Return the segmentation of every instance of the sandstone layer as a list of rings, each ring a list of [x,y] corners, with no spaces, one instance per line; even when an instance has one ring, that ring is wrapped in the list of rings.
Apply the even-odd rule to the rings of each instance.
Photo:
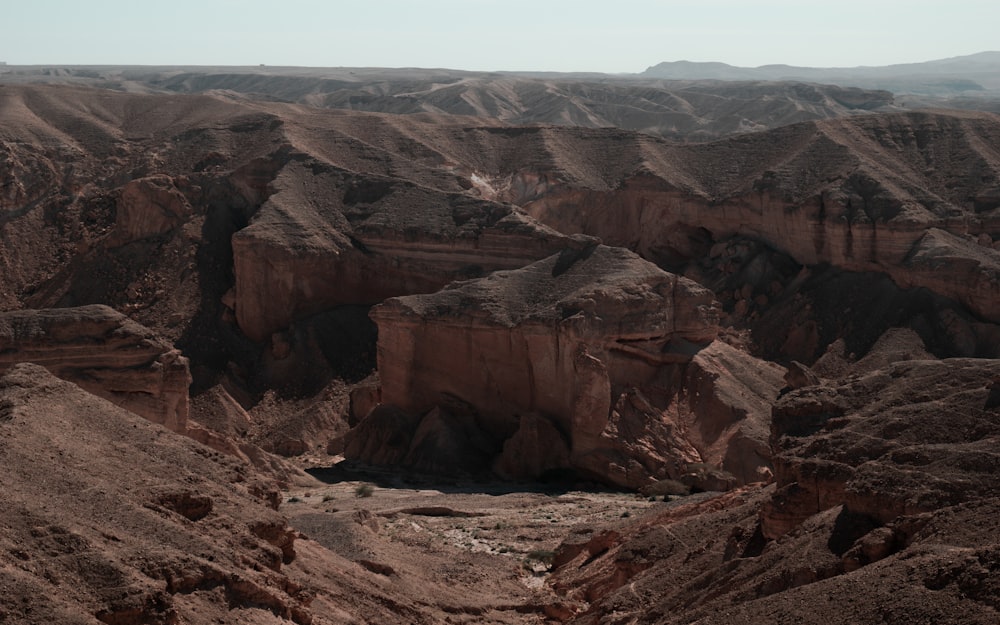
[[[873,116],[796,125],[742,139],[685,147],[655,145],[651,140],[639,141],[615,170],[603,174],[583,169],[533,173],[549,182],[514,200],[539,220],[563,232],[582,232],[601,237],[608,245],[624,245],[665,266],[677,268],[710,253],[713,245],[736,236],[751,237],[788,254],[800,265],[828,264],[850,271],[884,271],[903,288],[923,287],[958,301],[979,317],[992,322],[1000,321],[1000,253],[991,245],[1000,235],[996,193],[1000,179],[1000,123],[994,114],[954,113],[917,113]],[[588,151],[581,136],[579,152]]]
[[[435,294],[393,298],[373,309],[372,316],[379,327],[379,366],[383,403],[416,416],[438,407],[475,424],[488,440],[505,441],[496,466],[500,471],[523,478],[553,468],[572,468],[612,484],[636,488],[656,479],[679,476],[689,464],[709,461],[734,468],[740,461],[725,457],[729,451],[754,466],[738,468],[743,477],[767,463],[762,423],[753,426],[753,454],[736,452],[736,432],[749,411],[762,418],[759,410],[748,409],[715,384],[727,358],[753,360],[724,345],[704,349],[718,334],[716,303],[711,293],[689,280],[666,273],[624,249],[592,246],[564,252],[516,271],[498,272],[484,279],[457,283]],[[537,465],[530,452],[543,446],[554,451],[546,462],[567,462],[564,466]],[[690,398],[679,401],[677,396],[683,385]],[[777,394],[774,383],[760,395]],[[367,427],[363,421],[355,437],[362,437]],[[359,453],[361,459],[373,460],[371,454]],[[737,384],[729,376],[722,384]]]
[[[498,269],[517,268],[558,251],[571,242],[568,237],[539,224],[511,206],[484,201],[455,193],[446,194],[384,177],[354,175],[307,159],[303,162],[290,161],[277,175],[270,195],[247,226],[233,235],[235,286],[232,302],[240,329],[253,340],[261,342],[305,315],[347,304],[372,305],[393,296],[436,291],[454,279],[476,277]]]
[[[105,398],[153,422],[179,433],[186,432],[189,413],[188,387],[191,381],[187,360],[181,353],[139,324],[106,306],[95,305],[75,308],[15,311],[0,313],[0,374],[21,361],[41,365],[60,378],[73,382],[90,392]]]
[[[585,233],[633,250],[668,269],[685,275],[735,238],[752,241],[787,256],[791,264],[887,274],[902,288],[924,287],[956,301],[981,321],[995,321],[998,188],[998,117],[986,113],[922,112],[873,115],[803,123],[712,143],[680,145],[615,128],[503,127],[495,120],[322,111],[274,103],[231,101],[209,96],[153,96],[64,87],[6,86],[0,100],[5,120],[0,151],[7,164],[0,299],[5,309],[107,303],[181,345],[196,362],[196,378],[223,371],[229,359],[254,370],[231,325],[233,310],[254,341],[262,342],[300,317],[344,301],[371,303],[377,297],[437,288],[446,281],[534,260],[561,249],[553,235],[506,202],[564,234]],[[766,307],[776,299],[772,280],[751,286],[752,296],[724,306]],[[420,221],[424,218],[445,233],[436,239]],[[275,258],[273,268],[254,251],[259,246]],[[374,288],[383,274],[387,289]],[[979,347],[990,343],[980,331]],[[728,267],[743,269],[733,257]]]

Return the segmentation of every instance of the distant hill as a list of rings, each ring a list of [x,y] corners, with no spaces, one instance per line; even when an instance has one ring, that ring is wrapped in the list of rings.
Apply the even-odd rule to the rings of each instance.
[[[446,114],[498,120],[510,124],[622,128],[682,141],[704,141],[735,134],[767,130],[790,124],[891,108],[894,96],[887,91],[794,82],[751,81],[676,81],[596,74],[527,74],[468,72],[444,69],[229,67],[119,67],[33,66],[9,68],[0,74],[0,83],[51,83],[94,87],[134,93],[210,94],[230,99],[297,103],[313,107],[397,114]]]
[[[865,66],[849,68],[818,68],[783,65],[767,65],[753,68],[739,67],[717,62],[695,62],[687,61],[663,62],[648,68],[639,76],[672,80],[739,80],[798,81],[815,82],[868,89],[883,89],[899,94],[912,94],[941,96],[989,92],[1000,93],[1000,50],[919,63],[900,64],[885,66]]]

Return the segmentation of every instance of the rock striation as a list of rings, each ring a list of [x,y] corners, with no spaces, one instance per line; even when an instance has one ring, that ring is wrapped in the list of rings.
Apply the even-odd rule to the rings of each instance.
[[[869,356],[848,366],[839,379],[814,381],[800,371],[793,375],[806,383],[780,397],[774,408],[775,485],[760,488],[751,486],[703,499],[698,495],[677,499],[640,518],[606,526],[578,527],[557,550],[550,584],[569,602],[586,602],[571,623],[600,623],[612,618],[652,624],[816,621],[845,624],[869,621],[874,610],[883,622],[904,624],[917,619],[949,623],[989,623],[995,619],[998,576],[996,446],[1000,432],[1000,361],[987,359],[935,359],[923,357],[911,331],[889,331]]]
[[[498,272],[482,279],[457,283],[434,294],[393,298],[374,308],[371,315],[379,327],[378,357],[383,403],[409,414],[424,414],[442,405],[476,423],[479,430],[503,445],[494,466],[502,473],[520,477],[535,476],[546,470],[566,467],[619,486],[638,488],[654,480],[679,475],[688,464],[709,461],[739,465],[726,457],[729,444],[739,438],[730,428],[744,419],[747,407],[735,408],[724,387],[714,384],[727,359],[741,360],[728,345],[705,348],[718,334],[718,309],[712,293],[692,281],[663,271],[626,250],[600,245],[565,251],[519,270]],[[713,399],[726,406],[718,424],[704,426],[702,435],[688,437],[686,430]],[[686,375],[691,399],[680,412],[675,406]],[[776,394],[782,369],[775,367],[775,379],[763,395]],[[544,447],[552,451],[544,463],[532,451]],[[759,448],[767,436],[757,435]]]
[[[998,494],[992,476],[998,467],[994,448],[1000,434],[1000,416],[990,399],[993,385],[1000,372],[1000,361],[981,359],[950,359],[942,360],[903,360],[827,385],[805,387],[787,394],[775,404],[772,429],[775,477],[779,489],[762,510],[763,535],[774,539],[791,531],[813,515],[838,506],[881,527],[900,516],[910,516]]]
[[[27,362],[41,365],[60,378],[73,382],[90,392],[107,399],[153,422],[179,433],[186,433],[189,411],[188,387],[191,382],[187,359],[144,327],[106,306],[93,305],[73,308],[11,311],[0,313],[0,373],[18,363]]]
[[[435,291],[455,279],[478,277],[495,270],[518,268],[573,244],[570,238],[540,224],[511,206],[472,198],[463,194],[441,192],[390,178],[352,174],[299,155],[283,168],[272,185],[276,191],[266,200],[247,227],[235,233],[232,240],[235,281],[233,304],[240,329],[254,341],[263,342],[301,316],[347,304],[373,305],[389,297]]]
[[[1000,138],[1000,117],[986,113],[947,112],[880,115],[797,124],[765,133],[693,146],[668,146],[643,138],[624,150],[613,171],[597,172],[580,163],[561,162],[562,169],[533,172],[548,184],[515,187],[526,195],[509,198],[544,223],[566,233],[581,232],[600,237],[607,244],[624,246],[670,268],[710,255],[713,245],[737,236],[753,238],[785,253],[803,266],[829,264],[848,271],[884,272],[903,288],[923,287],[958,301],[983,320],[1000,322],[1000,253],[992,245],[1000,236],[996,190],[1000,176],[1000,156],[994,148]],[[591,152],[594,142],[579,134],[571,139],[580,155]]]

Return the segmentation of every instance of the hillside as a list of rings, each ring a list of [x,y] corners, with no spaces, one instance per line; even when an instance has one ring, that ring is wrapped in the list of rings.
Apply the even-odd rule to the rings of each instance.
[[[553,125],[597,128],[617,127],[678,140],[704,140],[732,134],[764,130],[801,121],[829,118],[888,107],[894,103],[890,92],[794,82],[772,82],[752,79],[741,82],[648,80],[629,76],[487,73],[442,70],[343,68],[220,68],[12,67],[0,73],[0,84],[59,84],[96,87],[131,93],[211,94],[239,100],[276,101],[302,104],[314,107],[396,114],[440,113],[478,117],[518,125]]]

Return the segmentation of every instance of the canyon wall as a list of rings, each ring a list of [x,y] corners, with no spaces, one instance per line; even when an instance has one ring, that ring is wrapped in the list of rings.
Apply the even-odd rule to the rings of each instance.
[[[417,416],[442,405],[474,423],[486,436],[504,443],[495,464],[500,471],[523,477],[544,464],[527,452],[540,449],[539,440],[558,457],[565,448],[565,466],[615,485],[633,488],[682,474],[689,464],[710,461],[735,466],[759,452],[754,467],[738,467],[743,476],[768,463],[762,428],[757,426],[755,451],[738,460],[728,457],[738,424],[751,410],[731,410],[714,426],[703,424],[703,436],[693,436],[704,454],[689,439],[686,430],[697,428],[698,419],[711,420],[719,410],[701,410],[714,399],[731,406],[715,392],[721,362],[750,356],[732,356],[728,346],[708,347],[718,334],[718,306],[710,292],[691,281],[663,271],[627,250],[600,245],[565,251],[519,270],[498,272],[482,279],[460,282],[434,294],[393,298],[374,308],[371,315],[379,327],[379,365],[383,403]],[[686,375],[696,399],[678,399]],[[777,394],[774,384],[761,395]]]
[[[275,191],[260,208],[249,225],[235,233],[232,240],[235,281],[233,304],[240,329],[258,343],[267,340],[274,331],[287,328],[294,318],[345,304],[371,305],[393,296],[436,291],[453,280],[481,276],[498,269],[516,268],[589,238],[577,236],[578,242],[538,223],[511,206],[438,191],[387,178],[360,176],[312,163],[313,171],[293,160],[278,175],[273,185]]]
[[[178,433],[186,433],[189,410],[188,386],[191,382],[187,358],[139,324],[106,306],[94,305],[75,308],[15,311],[0,313],[0,373],[17,363],[28,362],[43,366],[56,376],[75,383],[90,392]]]

